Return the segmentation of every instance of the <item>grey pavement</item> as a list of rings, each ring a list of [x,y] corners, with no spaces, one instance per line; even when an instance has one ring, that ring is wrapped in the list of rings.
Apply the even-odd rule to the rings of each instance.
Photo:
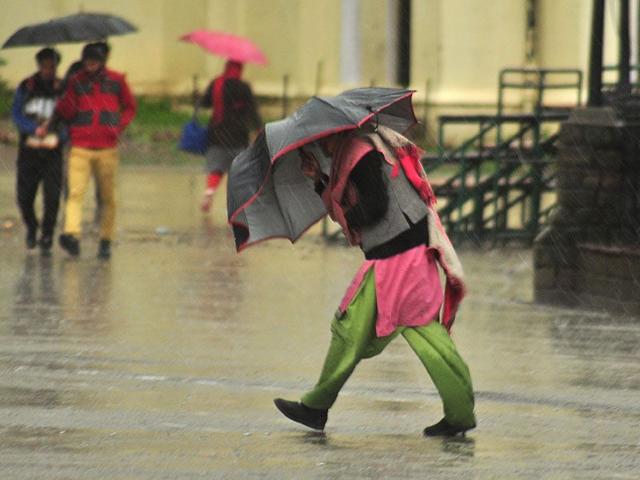
[[[424,369],[400,337],[381,356],[361,363],[331,411],[325,434],[313,433],[281,416],[271,404],[274,397],[296,398],[316,381],[330,337],[329,321],[361,258],[357,250],[324,243],[315,229],[294,246],[285,241],[265,242],[237,256],[224,220],[224,192],[218,192],[213,213],[205,218],[197,211],[202,175],[196,171],[122,168],[120,179],[119,237],[111,262],[96,260],[96,238],[87,232],[80,260],[69,259],[56,247],[50,259],[26,253],[13,199],[13,170],[0,164],[0,479],[216,479],[221,478],[316,479],[421,478],[640,479],[640,320],[580,310],[570,310],[532,304],[531,251],[521,249],[461,250],[471,290],[452,332],[455,342],[472,370],[479,428],[460,439],[424,439],[420,430],[442,417],[440,400]],[[91,195],[87,197],[87,218],[91,212]]]

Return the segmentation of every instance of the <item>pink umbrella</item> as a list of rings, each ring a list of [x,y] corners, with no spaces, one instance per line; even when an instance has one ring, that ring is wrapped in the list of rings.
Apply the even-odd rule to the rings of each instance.
[[[197,30],[180,37],[180,40],[187,42],[194,43],[209,52],[227,59],[243,63],[253,63],[261,65],[265,65],[269,62],[264,54],[253,42],[246,38],[226,33],[203,30]]]

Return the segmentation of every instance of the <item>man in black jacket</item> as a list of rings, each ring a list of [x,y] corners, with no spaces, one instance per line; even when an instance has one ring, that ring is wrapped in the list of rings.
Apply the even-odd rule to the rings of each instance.
[[[44,48],[36,54],[38,69],[36,73],[21,82],[15,94],[12,109],[12,118],[20,134],[20,138],[17,163],[17,201],[27,230],[26,245],[28,249],[36,248],[38,228],[42,228],[39,243],[42,253],[46,254],[50,251],[59,207],[59,202],[62,184],[62,145],[59,132],[48,133],[40,126],[51,117],[57,99],[61,93],[61,81],[56,76],[56,70],[61,58],[59,53],[51,48]],[[44,202],[44,211],[41,226],[34,211],[34,202],[40,182],[43,184]]]

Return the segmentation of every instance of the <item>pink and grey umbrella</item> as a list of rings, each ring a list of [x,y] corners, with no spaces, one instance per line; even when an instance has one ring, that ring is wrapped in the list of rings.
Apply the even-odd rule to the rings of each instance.
[[[291,115],[279,121],[267,123],[264,130],[252,145],[235,158],[230,168],[227,189],[227,205],[229,222],[232,226],[238,251],[264,239],[279,237],[295,241],[311,226],[326,214],[325,206],[311,184],[301,172],[299,150],[302,145],[313,151],[325,172],[329,172],[331,161],[317,147],[315,141],[333,134],[357,129],[369,123],[381,125],[403,133],[416,123],[411,100],[413,91],[393,88],[359,88],[346,91],[335,97],[313,97]]]
[[[197,30],[180,37],[180,40],[198,45],[205,50],[213,54],[224,58],[242,63],[252,63],[260,65],[266,65],[268,61],[264,53],[250,40],[244,37],[222,32],[218,32],[206,30]]]

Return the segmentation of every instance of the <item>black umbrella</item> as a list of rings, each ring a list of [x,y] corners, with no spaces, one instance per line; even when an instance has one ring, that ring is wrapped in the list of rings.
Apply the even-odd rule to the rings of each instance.
[[[290,116],[280,121],[268,123],[256,141],[233,161],[228,177],[228,217],[233,229],[238,249],[268,238],[281,237],[295,241],[312,225],[326,214],[324,205],[314,190],[312,183],[301,173],[299,147],[304,145],[316,155],[324,172],[329,172],[331,162],[313,142],[336,133],[356,129],[368,123],[378,124],[403,133],[417,122],[410,102],[413,91],[389,88],[359,88],[344,92],[336,97],[313,97]]]
[[[74,43],[101,40],[111,36],[136,32],[137,28],[122,18],[107,14],[80,13],[59,18],[41,23],[22,27],[5,42],[2,48],[26,46],[52,45],[62,43]]]

